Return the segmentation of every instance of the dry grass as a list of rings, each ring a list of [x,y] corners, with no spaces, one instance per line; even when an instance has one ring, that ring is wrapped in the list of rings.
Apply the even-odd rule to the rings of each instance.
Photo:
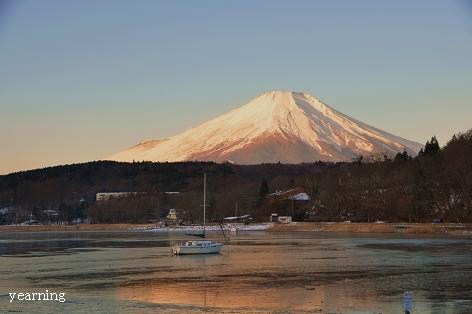
[[[304,223],[281,224],[277,224],[269,230],[274,232],[295,231],[309,231],[332,232],[375,233],[422,233],[424,234],[439,233],[464,234],[471,233],[472,229],[472,224],[442,224],[420,223],[314,223],[302,222]]]

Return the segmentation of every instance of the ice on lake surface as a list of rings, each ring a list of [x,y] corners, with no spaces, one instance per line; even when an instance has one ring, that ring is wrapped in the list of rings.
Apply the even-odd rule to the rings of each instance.
[[[189,236],[130,231],[126,232],[63,232],[0,234],[0,291],[2,312],[47,313],[153,313],[157,312],[184,313],[212,312],[217,313],[261,312],[318,313],[403,313],[403,292],[413,291],[413,313],[472,313],[472,239],[413,235],[372,235],[298,232],[286,233],[250,232],[231,235],[231,244],[224,247],[220,255],[198,256],[171,256],[169,246],[174,242],[187,239]],[[10,301],[9,292],[43,292],[47,289],[54,292],[65,292],[66,302],[42,301]],[[216,238],[216,233],[209,236]]]

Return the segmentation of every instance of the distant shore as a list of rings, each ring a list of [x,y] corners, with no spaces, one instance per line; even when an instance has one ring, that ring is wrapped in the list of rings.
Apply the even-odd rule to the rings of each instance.
[[[0,233],[15,232],[35,232],[58,231],[113,231],[128,230],[132,228],[142,228],[147,227],[152,225],[150,224],[77,224],[69,225],[63,224],[61,225],[0,225]]]
[[[276,232],[307,231],[320,232],[373,233],[405,233],[438,234],[468,235],[472,235],[472,224],[452,223],[440,223],[436,224],[428,223],[340,223],[332,223],[328,222],[324,223],[306,222],[299,222],[301,223],[281,224],[275,224],[269,231]]]
[[[266,231],[271,232],[328,232],[351,233],[388,233],[431,234],[472,235],[472,224],[450,223],[435,224],[429,223],[332,223],[328,222],[324,223],[314,222],[297,222],[299,223],[281,224],[275,224]],[[132,230],[137,231],[155,227],[155,224],[79,224],[75,225],[0,225],[0,233],[23,232],[57,232],[68,231],[72,232],[83,231],[119,231]]]

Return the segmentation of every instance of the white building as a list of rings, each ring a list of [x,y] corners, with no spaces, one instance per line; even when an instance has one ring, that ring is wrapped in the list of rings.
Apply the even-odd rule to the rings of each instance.
[[[104,201],[108,200],[112,198],[122,198],[131,196],[135,196],[139,194],[143,194],[145,192],[103,192],[101,193],[97,193],[96,196],[96,201]]]
[[[291,223],[292,221],[292,216],[278,216],[278,222],[281,223]]]

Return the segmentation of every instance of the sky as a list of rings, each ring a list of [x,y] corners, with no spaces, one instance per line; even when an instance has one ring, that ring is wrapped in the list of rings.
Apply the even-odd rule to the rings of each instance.
[[[262,93],[273,90],[290,90],[307,92],[347,115],[402,137],[423,143],[435,134],[443,146],[454,133],[472,128],[472,1],[423,1],[256,1],[86,1],[16,1],[0,0],[0,174],[46,166],[98,160],[147,139],[164,138],[178,133],[244,104]]]

